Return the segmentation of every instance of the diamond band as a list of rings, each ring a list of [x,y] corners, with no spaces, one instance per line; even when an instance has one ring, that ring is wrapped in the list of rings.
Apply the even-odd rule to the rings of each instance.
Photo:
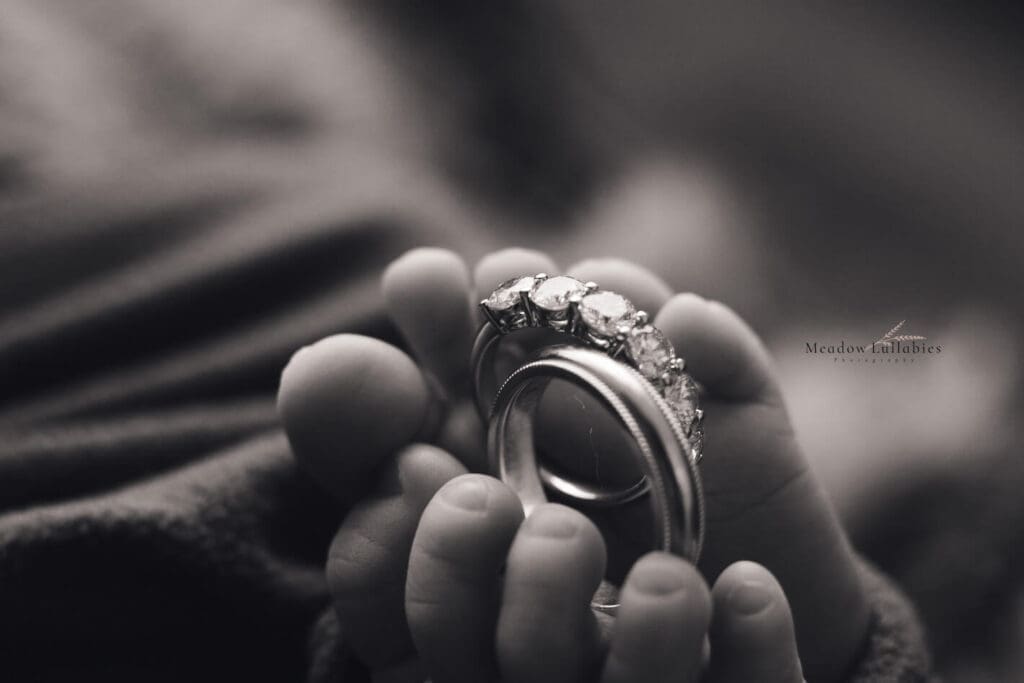
[[[493,379],[489,383],[483,361],[485,348],[489,348],[503,335],[522,329],[544,328],[566,333],[579,343],[603,352],[635,369],[651,384],[674,411],[691,447],[690,458],[695,463],[701,461],[703,445],[703,412],[699,407],[697,386],[684,370],[685,364],[664,334],[651,324],[646,313],[637,309],[626,297],[572,277],[539,275],[512,278],[498,286],[490,296],[479,303],[488,322],[478,337],[473,360],[478,404],[483,414],[487,414],[494,396]]]

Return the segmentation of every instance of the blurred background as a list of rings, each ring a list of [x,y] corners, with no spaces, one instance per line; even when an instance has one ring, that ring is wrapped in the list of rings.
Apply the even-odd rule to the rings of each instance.
[[[776,355],[798,432],[859,545],[904,585],[921,607],[948,681],[1024,680],[1023,467],[1016,456],[1021,429],[1024,278],[1024,78],[1024,11],[1012,3],[597,2],[419,3],[355,0],[94,0],[0,0],[0,424],[13,428],[213,400],[233,401],[268,420],[278,372],[292,349],[335,330],[393,335],[381,315],[375,280],[385,262],[413,244],[449,245],[472,260],[494,248],[515,245],[551,250],[563,265],[591,255],[631,258],[659,273],[675,288],[726,301],[754,324]],[[942,354],[896,365],[853,364],[806,352],[806,342],[868,344],[905,319],[906,331],[942,345]]]

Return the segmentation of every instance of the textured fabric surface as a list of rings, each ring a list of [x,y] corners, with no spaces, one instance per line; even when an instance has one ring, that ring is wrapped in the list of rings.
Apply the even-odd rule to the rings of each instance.
[[[400,202],[363,192],[306,190],[282,202],[244,200],[220,186],[200,211],[191,212],[193,187],[180,198],[172,175],[138,189],[155,193],[120,222],[108,217],[100,230],[81,229],[79,212],[44,223],[51,235],[43,240],[28,223],[44,219],[50,205],[30,212],[9,204],[0,209],[0,221],[27,236],[3,256],[42,284],[37,291],[2,290],[34,300],[7,306],[0,327],[0,650],[4,681],[95,680],[300,680],[312,661],[307,644],[310,629],[328,604],[323,576],[324,553],[343,511],[297,471],[277,422],[274,399],[280,371],[294,349],[338,330],[392,337],[379,303],[378,280],[382,266],[418,239],[444,242],[444,232],[431,230],[421,209],[403,218]]]
[[[864,651],[849,677],[850,683],[876,683],[882,681],[897,683],[922,683],[932,680],[932,669],[925,636],[915,611],[906,598],[885,576],[867,562],[863,562],[861,575],[868,592],[872,610],[872,620]]]
[[[240,445],[214,452],[197,462],[102,495],[7,513],[0,521],[0,639],[5,680],[292,680],[306,667],[306,632],[326,599],[320,561],[337,513],[294,469],[284,438],[276,434],[253,437]]]

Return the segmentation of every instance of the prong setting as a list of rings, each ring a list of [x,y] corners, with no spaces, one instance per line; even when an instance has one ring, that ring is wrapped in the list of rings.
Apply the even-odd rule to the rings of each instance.
[[[626,339],[625,335],[619,334],[614,337],[609,343],[609,355],[615,358],[621,357],[625,348]]]
[[[586,346],[600,350],[630,366],[651,383],[677,415],[698,460],[701,456],[703,435],[701,425],[704,413],[697,405],[697,387],[685,372],[685,361],[677,355],[666,337],[651,324],[649,313],[635,308],[629,300],[614,292],[603,290],[594,282],[583,282],[567,276],[549,277],[545,272],[506,281],[479,305],[487,321],[501,336],[522,328],[545,328],[564,333]]]
[[[582,300],[582,296],[578,294],[574,294],[568,298],[567,321],[566,331],[573,336],[579,336],[582,328],[582,320],[579,311],[579,305]]]
[[[487,304],[487,300],[482,300],[479,305],[480,308],[488,322],[496,328],[501,335],[509,333],[507,327],[494,311],[493,312]]]
[[[526,316],[526,319],[530,327],[535,327],[539,326],[539,322],[537,313],[529,296],[529,292],[519,292],[520,301],[520,305]]]

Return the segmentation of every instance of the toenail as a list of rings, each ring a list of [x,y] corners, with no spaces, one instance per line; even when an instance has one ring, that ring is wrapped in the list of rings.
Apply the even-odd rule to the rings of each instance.
[[[442,492],[442,497],[447,501],[460,508],[467,510],[481,510],[485,508],[488,500],[488,488],[485,483],[477,479],[469,479],[446,486]]]
[[[772,603],[772,594],[768,586],[758,581],[747,580],[740,583],[730,590],[727,597],[727,602],[735,612],[746,615],[755,615],[765,610]]]
[[[574,536],[579,528],[576,520],[567,515],[559,513],[542,513],[530,515],[526,521],[523,528],[528,533],[535,536],[559,538],[568,538]]]
[[[642,593],[656,596],[673,594],[685,588],[684,576],[678,571],[674,571],[668,567],[647,567],[642,571],[636,572],[630,579],[630,585]]]

